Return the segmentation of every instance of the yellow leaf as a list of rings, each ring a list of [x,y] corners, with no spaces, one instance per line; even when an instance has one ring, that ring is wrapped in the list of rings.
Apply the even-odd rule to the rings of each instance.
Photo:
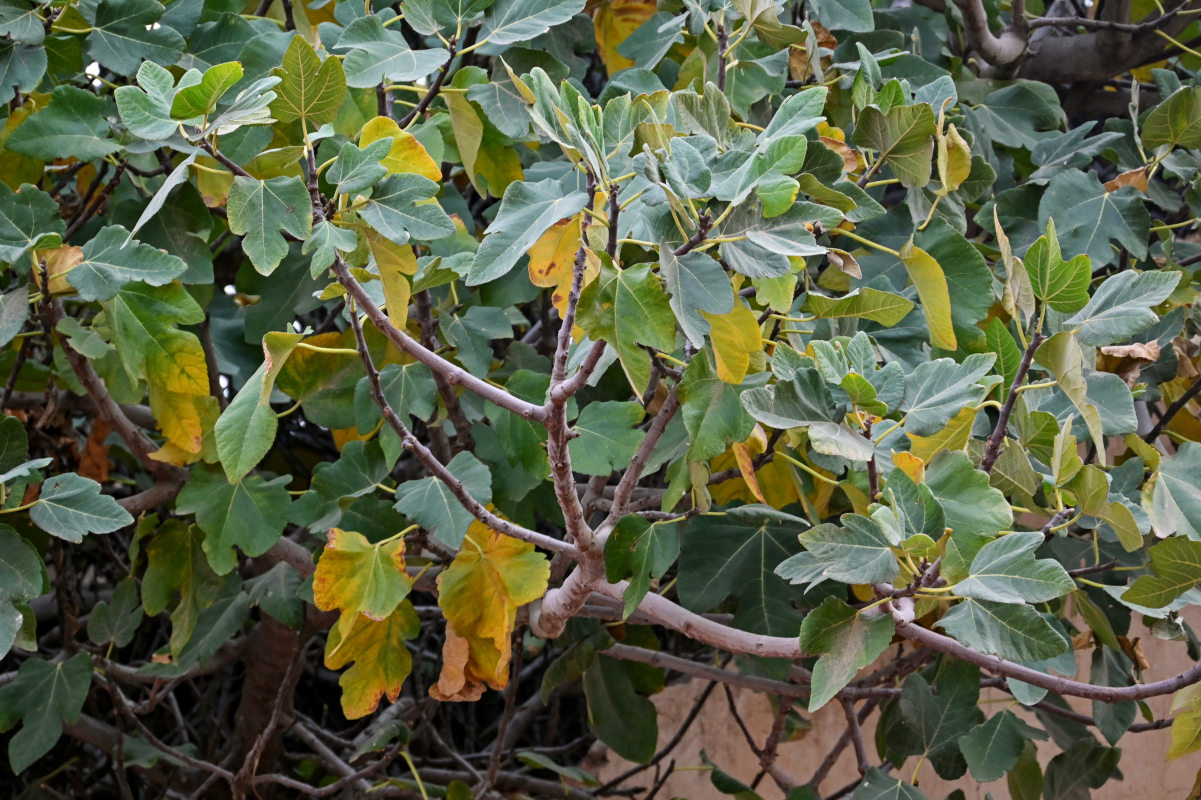
[[[529,260],[528,269],[531,282],[536,286],[546,288],[559,286],[564,283],[570,284],[572,278],[575,258],[580,245],[581,214],[561,220],[553,225],[528,250]]]
[[[363,147],[382,138],[392,137],[392,144],[388,154],[380,161],[392,174],[414,173],[435,181],[441,181],[441,170],[415,136],[400,129],[396,121],[386,117],[376,117],[364,124],[358,146]]]
[[[949,290],[944,272],[936,260],[925,251],[914,246],[911,238],[900,251],[899,255],[918,293],[928,326],[933,347],[946,350],[957,350],[957,340],[952,326]]]
[[[891,458],[895,467],[899,469],[905,474],[916,484],[924,483],[925,479],[925,465],[923,459],[910,452],[901,451],[903,452],[893,452]]]
[[[1193,685],[1177,691],[1173,699],[1171,711],[1177,713],[1171,727],[1171,740],[1167,755],[1169,760],[1201,749],[1201,686]]]
[[[415,275],[418,268],[416,256],[410,244],[398,245],[385,238],[372,229],[367,229],[366,238],[370,249],[376,261],[384,291],[386,309],[389,320],[395,328],[403,330],[407,323],[408,307],[411,295],[411,285],[407,276]]]
[[[598,49],[606,68],[607,74],[611,76],[617,71],[634,66],[634,62],[618,53],[617,48],[630,34],[656,13],[657,7],[655,0],[602,0],[594,5],[594,25]]]
[[[39,261],[44,261],[46,266],[46,274],[49,280],[49,290],[52,295],[60,295],[74,293],[74,289],[67,281],[67,274],[84,260],[82,248],[77,246],[65,245],[57,247],[44,249],[36,251],[36,255]]]
[[[188,454],[197,455],[202,449],[204,432],[211,430],[217,416],[215,401],[210,395],[205,353],[198,338],[193,334],[171,330],[168,335],[156,337],[157,348],[150,351],[145,362],[146,379],[149,385],[149,403],[161,430],[169,442]]]
[[[355,662],[340,678],[342,710],[347,719],[357,719],[373,713],[384,695],[391,702],[396,702],[404,681],[411,672],[411,657],[404,643],[420,634],[420,621],[410,602],[405,600],[386,619],[377,621],[360,614],[354,615],[346,626],[340,625],[331,630],[326,644],[324,661],[327,668],[334,670]]]
[[[731,448],[740,472],[747,486],[758,501],[767,504],[757,480],[751,454],[745,443],[734,443]]]
[[[215,160],[206,156],[198,156],[195,162],[197,167],[206,167],[202,169],[195,169],[197,187],[206,206],[210,208],[220,208],[225,206],[234,177],[232,173],[225,171],[224,167]]]
[[[295,347],[280,365],[275,380],[275,386],[281,391],[298,401],[304,401],[343,382],[352,385],[350,381],[361,376],[361,362],[359,356],[352,352],[325,352],[302,347]],[[322,348],[352,351],[355,346],[352,332],[348,330],[341,332],[334,331],[298,339],[300,343]],[[381,364],[377,357],[377,365]]]
[[[453,699],[484,685],[500,690],[507,685],[513,631],[518,607],[541,597],[545,593],[549,577],[549,561],[530,544],[496,533],[477,521],[469,527],[462,548],[450,566],[438,576],[439,605],[456,636],[466,641],[466,657],[461,643],[452,643],[448,634],[447,647],[453,650],[455,658],[445,664],[436,696]]]
[[[405,571],[403,538],[372,544],[360,533],[332,528],[327,533],[327,542],[315,571],[313,581],[314,603],[323,611],[342,611],[339,627],[359,613],[375,620],[381,620],[391,615],[409,593],[412,583]]]
[[[911,443],[910,453],[928,464],[934,455],[944,450],[962,450],[969,440],[977,409],[969,406],[963,409],[954,416],[943,430],[930,436],[918,436],[907,432]]]
[[[745,304],[736,303],[732,311],[721,315],[713,315],[703,310],[699,311],[711,326],[710,336],[716,358],[716,367],[719,378],[728,383],[739,384],[744,380],[751,361],[751,354],[761,351],[762,345],[760,328],[755,314]]]
[[[738,465],[743,477],[727,480],[710,487],[713,502],[723,505],[737,499],[748,503],[762,502],[777,509],[801,500],[792,466],[778,458],[762,466],[751,476],[754,483],[754,489],[747,479],[735,447],[745,447],[747,456],[752,457],[765,453],[767,437],[762,428],[757,424],[748,439],[712,460],[709,468],[713,474]]]
[[[944,193],[949,193],[957,190],[970,174],[972,156],[970,147],[952,122],[947,127],[946,132],[937,137],[937,166]]]

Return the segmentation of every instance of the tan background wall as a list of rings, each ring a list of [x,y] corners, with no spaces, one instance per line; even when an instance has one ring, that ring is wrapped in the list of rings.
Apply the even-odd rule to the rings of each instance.
[[[701,749],[725,771],[749,784],[758,771],[757,758],[748,748],[729,710],[726,696],[720,687],[710,695],[699,717],[665,763],[674,757],[678,769],[656,796],[658,800],[676,797],[698,800],[725,797],[712,787],[707,771],[685,768],[702,766]],[[1165,730],[1125,735],[1116,745],[1123,750],[1119,766],[1126,780],[1112,781],[1092,794],[1099,800],[1127,800],[1135,791],[1141,798],[1185,800],[1201,776],[1201,753],[1165,762],[1170,732]],[[812,716],[801,710],[813,725],[800,740],[781,744],[777,764],[801,783],[807,782],[846,727],[841,707],[834,701]],[[670,686],[652,700],[660,711],[659,746],[671,739],[706,684],[695,680]],[[1159,640],[1137,624],[1131,634],[1139,637],[1150,668],[1144,675],[1145,682],[1165,678],[1191,667],[1182,643]],[[1009,799],[1006,779],[978,785],[969,775],[955,782],[943,781],[927,763],[918,770],[919,786],[933,800],[939,800],[955,789],[963,789],[968,800],[984,800],[987,793],[997,800]],[[768,736],[774,715],[767,697],[742,689],[733,689],[736,707],[758,744]],[[858,777],[854,754],[849,747],[820,786],[822,793],[832,793]],[[604,782],[632,766],[611,753],[596,753],[587,765]],[[1012,698],[998,691],[982,693],[982,706],[988,716],[1011,705]],[[768,777],[756,789],[767,800],[778,800],[784,795]],[[870,761],[876,763],[873,716],[863,728]],[[1168,715],[1171,696],[1148,700],[1157,719]],[[1077,679],[1087,679],[1090,650],[1079,650]],[[1201,609],[1189,608],[1185,616],[1195,631],[1201,631]],[[1050,741],[1039,743],[1043,767],[1057,751]],[[910,776],[917,759],[911,757],[895,774]],[[1091,703],[1080,700],[1073,705],[1082,712],[1091,714]],[[644,785],[651,785],[653,769],[642,774],[651,776]],[[1025,715],[1036,725],[1033,715]]]

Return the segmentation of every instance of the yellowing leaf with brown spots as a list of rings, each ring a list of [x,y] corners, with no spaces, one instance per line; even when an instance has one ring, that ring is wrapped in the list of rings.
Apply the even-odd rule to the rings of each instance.
[[[337,627],[345,632],[349,620],[359,613],[378,621],[390,616],[408,595],[413,583],[405,571],[404,542],[401,538],[373,544],[360,533],[332,528],[327,532],[327,542],[313,577],[313,592],[315,605],[323,611],[340,610],[342,614]]]
[[[361,614],[351,617],[348,624],[340,624],[332,629],[326,643],[324,662],[327,668],[337,670],[354,661],[353,666],[340,676],[339,682],[342,692],[341,702],[343,713],[347,719],[358,719],[375,712],[381,698],[386,696],[390,702],[396,702],[404,681],[411,672],[412,662],[404,641],[420,635],[420,621],[410,602],[405,599],[390,616],[378,621]]]
[[[581,235],[580,214],[555,223],[540,237],[528,251],[529,260],[528,269],[531,282],[536,286],[543,288],[555,287],[565,283],[569,284],[572,278],[575,258],[580,245]]]
[[[445,699],[465,699],[486,685],[500,690],[507,685],[513,632],[518,607],[541,597],[546,593],[549,576],[549,561],[530,544],[498,534],[477,521],[470,525],[461,549],[451,565],[438,576],[439,604],[449,625],[443,673],[431,695]],[[467,645],[454,641],[455,636],[465,640]]]
[[[386,137],[392,137],[392,144],[388,154],[380,161],[392,174],[407,173],[414,173],[435,181],[441,181],[441,170],[419,141],[411,134],[401,130],[395,120],[384,117],[375,117],[364,125],[360,136],[359,147],[364,147],[373,142]]]
[[[751,354],[760,351],[762,347],[760,328],[755,314],[745,304],[737,303],[731,312],[716,316],[703,310],[699,311],[711,326],[710,336],[716,358],[716,367],[719,378],[728,383],[739,384],[744,380],[750,365]]]
[[[149,352],[145,364],[145,372],[149,388],[149,404],[161,431],[169,442],[191,456],[198,456],[202,450],[204,433],[211,430],[219,413],[215,400],[210,394],[205,354],[199,339],[193,334],[172,330],[156,336],[157,348]]]
[[[603,0],[595,4],[593,17],[596,37],[600,55],[610,76],[619,70],[635,66],[633,61],[618,53],[617,48],[630,34],[657,12],[656,0]]]

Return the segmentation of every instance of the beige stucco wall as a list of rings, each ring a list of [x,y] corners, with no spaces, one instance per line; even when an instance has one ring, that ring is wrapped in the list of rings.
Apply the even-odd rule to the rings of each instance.
[[[701,749],[723,770],[748,783],[758,771],[758,764],[728,710],[727,700],[720,688],[711,694],[701,713],[668,760],[674,758],[678,769],[656,796],[660,799],[678,797],[696,800],[725,797],[713,789],[706,771],[688,768],[701,767]],[[1126,800],[1135,792],[1147,800],[1196,798],[1190,793],[1201,776],[1201,753],[1166,762],[1169,732],[1165,730],[1125,735],[1117,745],[1123,750],[1119,766],[1126,781],[1110,783],[1092,794],[1099,800]],[[846,728],[840,705],[831,703],[811,717],[812,727],[800,740],[781,744],[777,764],[803,784],[807,781]],[[1158,640],[1139,625],[1131,634],[1139,637],[1150,667],[1143,679],[1149,682],[1170,676],[1191,666],[1182,643]],[[673,735],[705,684],[692,681],[673,685],[652,699],[660,711],[659,745],[664,745]],[[983,800],[988,793],[996,800],[1009,799],[1006,779],[979,785],[968,776],[952,783],[938,778],[928,764],[918,769],[919,785],[932,800],[939,800],[955,789],[963,789],[968,800]],[[736,707],[758,743],[765,741],[774,716],[768,698],[747,690],[733,689]],[[848,748],[819,788],[829,794],[858,777],[853,751]],[[594,753],[587,766],[604,781],[631,766],[611,753]],[[989,715],[1010,705],[1012,698],[999,692],[985,692],[981,698]],[[756,789],[767,800],[777,800],[784,795],[768,777]],[[1157,719],[1168,714],[1171,696],[1148,701]],[[874,718],[868,720],[864,730],[869,756],[875,763]],[[1090,651],[1078,651],[1078,679],[1087,679]],[[1185,615],[1195,631],[1201,631],[1201,609],[1191,607]],[[1043,766],[1057,752],[1051,742],[1039,743]],[[910,775],[917,760],[911,758],[896,775]],[[1082,712],[1091,713],[1091,703],[1082,700],[1074,705]]]

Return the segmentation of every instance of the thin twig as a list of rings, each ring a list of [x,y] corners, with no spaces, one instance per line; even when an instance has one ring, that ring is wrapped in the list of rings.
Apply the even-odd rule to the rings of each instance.
[[[1143,438],[1148,443],[1153,442],[1177,413],[1183,409],[1189,402],[1201,392],[1201,376],[1199,376],[1179,398],[1167,407],[1163,415]]]
[[[1020,388],[1024,382],[1033,360],[1035,353],[1045,338],[1040,332],[1033,335],[1025,351],[998,417],[997,424],[987,442],[984,455],[979,468],[987,473],[991,472],[1001,452],[1008,425]]]

